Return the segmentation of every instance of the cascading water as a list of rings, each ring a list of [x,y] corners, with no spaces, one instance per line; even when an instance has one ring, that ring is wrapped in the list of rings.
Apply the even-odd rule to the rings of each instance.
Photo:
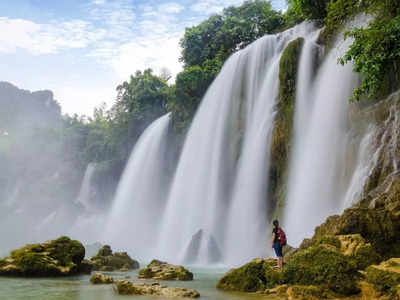
[[[169,124],[169,115],[165,115],[152,123],[144,132],[136,144],[133,150],[118,187],[112,210],[108,222],[107,230],[103,238],[108,243],[110,242],[114,248],[119,248],[131,250],[137,258],[144,260],[153,258],[155,244],[159,230],[159,222],[164,206],[165,199],[167,191],[167,185],[165,175],[163,171],[166,165],[165,156],[167,135]]]
[[[91,195],[91,180],[96,167],[95,163],[89,163],[86,169],[82,183],[79,194],[76,200],[77,203],[79,203],[84,206],[85,209],[89,211],[92,210]]]
[[[267,197],[271,136],[274,122],[274,106],[278,97],[279,81],[279,61],[285,46],[289,41],[301,37],[307,37],[314,31],[312,23],[305,23],[280,35],[268,36],[252,46],[248,67],[252,70],[246,80],[246,109],[247,113],[242,150],[238,165],[237,176],[235,181],[232,202],[229,212],[225,250],[227,264],[240,264],[252,258],[265,255],[267,247],[268,234],[267,205],[268,201]]]
[[[285,212],[285,224],[291,244],[297,246],[306,236],[310,236],[313,232],[315,227],[324,221],[327,216],[340,212],[342,208],[342,201],[344,189],[341,185],[340,172],[345,166],[345,156],[348,124],[347,113],[351,94],[358,82],[358,78],[352,71],[352,65],[339,66],[337,60],[347,48],[350,41],[346,42],[333,48],[325,59],[314,80],[310,83],[300,80],[297,86],[297,93],[295,115],[295,145],[293,150],[289,172],[288,191],[288,197]],[[303,67],[308,71],[313,67],[300,64],[299,75],[304,74]],[[307,55],[303,50],[302,56]]]
[[[220,73],[207,92],[189,130],[173,182],[161,233],[160,255],[171,261],[177,261],[185,255],[182,251],[195,233],[202,230],[214,238],[222,249],[222,256],[227,263],[237,262],[265,253],[266,227],[266,198],[269,150],[270,146],[269,139],[273,122],[273,110],[278,93],[278,79],[279,59],[285,45],[291,40],[309,33],[313,25],[305,23],[278,35],[266,36],[229,58]],[[242,146],[236,175],[235,149],[238,145],[238,133],[243,129]],[[209,254],[199,253],[197,263],[205,264],[209,262]],[[199,249],[207,249],[206,245],[201,245]]]
[[[168,117],[164,116],[152,124],[145,132],[135,147],[121,181],[108,225],[106,240],[117,247],[133,250],[138,259],[161,258],[173,263],[185,262],[202,265],[220,262],[230,265],[236,265],[255,257],[264,256],[268,251],[267,243],[270,233],[268,215],[268,183],[271,137],[274,121],[274,111],[278,94],[280,57],[288,42],[302,36],[304,41],[299,63],[293,131],[294,135],[288,178],[288,196],[284,222],[290,244],[296,245],[329,215],[342,211],[345,200],[356,192],[357,181],[365,177],[359,166],[366,156],[369,139],[366,135],[357,149],[358,163],[351,168],[346,168],[345,155],[349,145],[348,110],[348,99],[358,79],[349,66],[342,67],[337,64],[338,57],[348,45],[344,44],[334,47],[315,73],[316,60],[321,48],[316,43],[319,31],[310,23],[304,23],[282,33],[263,37],[246,48],[232,55],[206,93],[187,134],[171,186],[166,184],[163,172],[165,165],[163,154],[165,150],[168,124]],[[350,169],[345,180],[340,176]]]

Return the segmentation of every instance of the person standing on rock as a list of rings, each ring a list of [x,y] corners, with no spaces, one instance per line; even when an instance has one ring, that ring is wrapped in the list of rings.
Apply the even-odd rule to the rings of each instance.
[[[283,266],[283,256],[282,249],[286,244],[286,236],[284,232],[279,226],[279,221],[274,219],[273,224],[274,227],[272,232],[273,236],[272,243],[272,248],[274,248],[275,253],[278,259],[278,261],[277,268],[281,269]]]

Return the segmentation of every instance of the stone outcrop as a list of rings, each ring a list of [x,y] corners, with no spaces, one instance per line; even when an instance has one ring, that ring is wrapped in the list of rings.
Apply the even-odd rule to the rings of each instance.
[[[90,273],[92,267],[85,261],[83,261],[85,254],[85,249],[79,241],[73,240],[67,237],[60,237],[61,238],[40,244],[31,244],[19,249],[12,251],[10,256],[0,260],[0,275],[11,276],[41,277],[54,276],[62,276],[75,275],[81,273]]]
[[[114,279],[110,276],[100,273],[96,273],[91,276],[90,281],[93,284],[109,284],[114,283]]]
[[[114,288],[117,293],[121,295],[146,295],[157,296],[167,298],[199,298],[200,296],[199,292],[195,290],[192,290],[179,287],[169,287],[162,285],[158,283],[148,284],[133,284],[132,282],[125,280],[115,282]]]
[[[216,240],[213,235],[209,235],[205,234],[201,228],[193,235],[185,251],[184,262],[189,264],[197,262],[203,250],[204,257],[208,258],[207,259],[207,263],[211,264],[216,263],[221,261],[222,257],[221,251]]]
[[[147,267],[139,271],[139,278],[142,279],[170,280],[174,280],[187,281],[193,280],[193,274],[182,266],[173,265],[157,260],[153,260]]]
[[[373,265],[367,268],[365,277],[367,282],[371,283],[374,287],[381,295],[388,296],[394,299],[398,296],[398,291],[400,283],[400,258],[392,258],[377,265]]]
[[[91,262],[93,266],[93,270],[98,271],[127,271],[139,268],[139,263],[131,258],[126,252],[117,252],[113,253],[111,246],[106,245],[99,249],[98,254],[91,258]]]
[[[221,278],[217,284],[217,288],[230,291],[255,292],[264,292],[269,293],[275,288],[282,285],[293,286],[313,286],[326,293],[337,294],[345,296],[359,293],[357,279],[360,275],[351,255],[344,255],[337,246],[321,241],[320,244],[299,251],[293,255],[282,270],[277,270],[273,268],[276,264],[275,260],[271,259],[256,259],[241,267],[230,271]]]

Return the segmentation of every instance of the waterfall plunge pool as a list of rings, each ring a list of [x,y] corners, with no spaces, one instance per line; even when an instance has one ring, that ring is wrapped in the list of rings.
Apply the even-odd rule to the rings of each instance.
[[[89,282],[90,276],[88,275],[59,278],[40,278],[36,279],[28,278],[12,278],[4,277],[0,278],[0,299],[15,300],[102,300],[125,299],[138,299],[142,300],[167,299],[160,297],[136,296],[121,296],[116,294],[113,290],[112,285],[94,285]],[[281,299],[276,297],[256,294],[237,293],[223,292],[216,289],[217,282],[228,269],[192,268],[191,270],[194,274],[194,280],[186,282],[172,281],[163,281],[160,283],[170,286],[178,286],[198,290],[202,296],[197,299],[223,300],[276,300]],[[117,279],[124,279],[129,276],[128,280],[136,282],[155,282],[151,281],[137,280],[138,270],[130,272],[103,272]]]

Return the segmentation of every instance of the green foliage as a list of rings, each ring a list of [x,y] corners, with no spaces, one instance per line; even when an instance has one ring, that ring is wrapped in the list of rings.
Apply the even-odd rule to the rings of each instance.
[[[182,53],[182,60],[186,66],[202,65],[207,59],[213,59],[219,55],[223,61],[232,53],[238,49],[243,48],[256,39],[268,33],[272,33],[283,27],[283,18],[281,14],[273,10],[269,1],[261,0],[254,0],[252,1],[246,1],[239,7],[231,7],[224,9],[221,15],[214,15],[199,25],[186,29],[184,37],[181,41]]]
[[[186,29],[185,34],[180,43],[182,50],[182,54],[181,59],[184,63],[184,71],[177,76],[175,88],[172,92],[174,96],[169,98],[168,109],[171,113],[175,130],[181,131],[188,127],[199,104],[207,89],[215,78],[227,58],[236,51],[243,48],[258,38],[266,34],[275,32],[283,28],[284,22],[283,17],[281,13],[273,10],[269,1],[261,0],[252,0],[244,2],[240,7],[230,7],[223,10],[222,14],[218,15],[214,15],[199,25],[191,27]]]
[[[352,61],[354,65],[354,71],[362,74],[362,81],[361,86],[355,89],[351,100],[360,100],[364,95],[370,98],[378,94],[385,86],[385,82],[393,80],[398,84],[400,53],[400,16],[390,19],[377,19],[371,23],[368,28],[356,28],[347,34],[355,40],[348,51],[339,61],[342,65],[348,62]],[[387,78],[392,73],[396,78]],[[392,91],[389,86],[387,92]]]
[[[289,6],[288,11],[292,15],[299,20],[303,19],[316,20],[322,20],[326,18],[327,12],[327,6],[330,0],[287,0],[288,6]]]

